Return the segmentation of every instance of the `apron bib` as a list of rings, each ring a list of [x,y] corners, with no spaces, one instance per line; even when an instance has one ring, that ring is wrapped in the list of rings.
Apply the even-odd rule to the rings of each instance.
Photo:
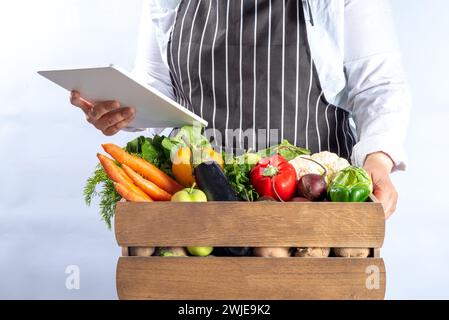
[[[173,87],[177,102],[208,121],[210,128],[220,133],[216,143],[225,147],[258,150],[277,144],[286,138],[295,145],[308,148],[314,153],[327,150],[349,159],[356,140],[350,128],[348,112],[327,102],[318,77],[308,41],[304,8],[301,0],[182,0],[179,5],[176,19],[168,46],[168,59]]]

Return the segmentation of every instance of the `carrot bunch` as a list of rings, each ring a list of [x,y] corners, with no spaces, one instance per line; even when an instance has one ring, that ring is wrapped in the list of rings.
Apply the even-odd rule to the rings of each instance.
[[[149,162],[143,159],[128,153],[120,147],[113,144],[104,144],[102,149],[121,165],[121,167],[117,165],[113,160],[99,153],[98,156],[99,160],[107,175],[114,183],[116,191],[127,201],[136,202],[170,201],[173,194],[179,191],[183,188],[180,184]]]

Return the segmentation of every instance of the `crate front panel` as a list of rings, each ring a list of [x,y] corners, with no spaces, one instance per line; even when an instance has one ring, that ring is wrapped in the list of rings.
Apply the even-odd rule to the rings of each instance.
[[[329,299],[336,300],[347,299],[380,300],[385,298],[386,276],[384,263],[382,259],[346,259],[332,258],[320,259],[286,258],[275,259],[261,258],[156,258],[121,257],[119,261],[117,271],[117,288],[119,298],[125,300],[247,300],[278,300]]]
[[[147,204],[141,203],[118,203],[116,210],[115,230],[118,244],[123,247],[144,247],[199,246],[232,247],[340,247],[365,248],[381,248],[384,240],[385,222],[382,206],[378,203],[243,203],[184,203],[156,202]]]

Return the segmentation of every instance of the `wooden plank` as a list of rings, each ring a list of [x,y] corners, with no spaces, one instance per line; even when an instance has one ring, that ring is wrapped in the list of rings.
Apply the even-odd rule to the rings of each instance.
[[[122,256],[126,257],[130,256],[129,252],[129,248],[127,247],[122,247]]]
[[[347,259],[331,258],[323,259],[289,258],[272,259],[262,258],[218,258],[214,257],[204,258],[138,258],[126,257],[119,260],[117,271],[117,288],[119,298],[125,300],[133,299],[142,300],[282,300],[308,300],[329,299],[333,300],[348,299],[384,299],[385,295],[386,281],[385,266],[382,259]]]
[[[217,203],[184,203],[157,202],[148,204],[140,203],[118,203],[116,211],[116,238],[120,246],[137,247],[203,246],[228,247],[330,247],[375,248],[382,247],[384,239],[385,223],[382,206],[378,203]]]
[[[376,258],[380,258],[381,256],[381,250],[380,248],[377,248],[373,249],[373,257]]]

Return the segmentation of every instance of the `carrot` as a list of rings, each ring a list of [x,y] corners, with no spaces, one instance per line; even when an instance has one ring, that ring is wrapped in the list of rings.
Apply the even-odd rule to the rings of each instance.
[[[132,179],[135,184],[155,201],[170,201],[173,196],[160,188],[152,182],[147,180],[141,176],[132,169],[126,165],[123,165],[122,167],[125,173]]]
[[[131,178],[127,176],[123,169],[116,165],[113,160],[103,155],[97,154],[101,164],[107,175],[114,183],[119,183],[142,197],[147,197],[147,194],[136,186]]]
[[[108,177],[113,181],[117,183],[121,183],[123,184],[126,182],[133,184],[133,180],[129,177],[127,175],[119,166],[117,166],[113,160],[101,154],[97,154],[97,156],[100,162]]]
[[[124,185],[119,183],[114,183],[115,188],[116,190],[122,197],[128,201],[135,202],[152,202],[151,198],[147,196],[143,196],[136,193],[135,192]]]
[[[179,191],[183,189],[183,186],[167,175],[152,164],[147,161],[136,156],[132,155],[128,153],[118,146],[113,144],[104,144],[103,147],[106,152],[122,165],[126,165],[141,175],[155,184],[160,188],[171,194],[174,194]]]

